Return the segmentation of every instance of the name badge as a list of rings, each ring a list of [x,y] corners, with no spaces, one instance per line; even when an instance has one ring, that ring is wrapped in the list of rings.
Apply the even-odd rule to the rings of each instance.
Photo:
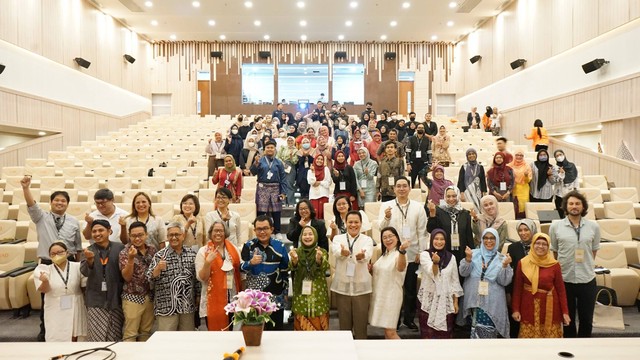
[[[233,271],[227,271],[226,274],[226,289],[233,289],[233,281],[234,283],[233,275]]]
[[[289,174],[291,170],[291,166],[287,165],[286,164],[284,168],[285,172],[285,173]]]
[[[302,285],[302,295],[311,295],[312,291],[312,281],[307,279],[304,279]]]
[[[479,283],[478,290],[478,294],[482,296],[488,296],[489,290],[489,283],[486,281],[480,281]]]
[[[500,191],[506,191],[507,189],[506,182],[500,182],[500,186],[499,184]]]
[[[102,281],[101,287],[101,291],[104,292],[108,291],[107,290],[107,285],[106,281]]]
[[[271,171],[268,171],[267,174],[267,179],[270,180],[272,178],[273,174]]]
[[[305,168],[309,168],[309,163],[306,161],[305,160],[304,166]]]
[[[395,181],[394,177],[389,177],[388,180],[388,185],[390,186],[394,186],[395,182]]]
[[[228,186],[232,183],[228,180],[225,180],[224,184],[226,185],[224,186]]]
[[[457,233],[452,233],[451,236],[452,247],[457,248],[461,247],[460,246],[460,243],[459,234]]]
[[[410,225],[404,225],[402,228],[402,237],[405,239],[410,239],[411,237],[411,230],[409,226]]]
[[[356,263],[349,261],[347,262],[346,271],[346,276],[349,277],[353,277],[355,274]]]
[[[367,185],[367,180],[365,179],[363,180],[361,180],[360,183],[362,188],[365,188]]]
[[[417,158],[421,158],[421,151],[419,150],[418,149],[415,153],[415,157]]]
[[[292,278],[291,275],[288,279],[288,296],[291,297],[293,296],[293,285]]]
[[[73,306],[72,300],[73,302],[73,296],[69,295],[64,295],[60,297],[60,310],[67,310],[72,309],[72,304]]]
[[[339,183],[339,188],[341,191],[345,191],[346,189],[346,182],[342,181],[340,182]]]
[[[583,263],[584,261],[585,254],[584,249],[576,249],[575,252],[575,262],[578,263]]]

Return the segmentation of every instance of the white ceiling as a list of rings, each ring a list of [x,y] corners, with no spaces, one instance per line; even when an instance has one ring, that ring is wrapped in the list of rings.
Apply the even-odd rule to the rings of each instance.
[[[266,34],[270,41],[300,41],[302,35],[307,35],[307,41],[338,41],[341,34],[346,41],[455,41],[476,28],[479,23],[496,14],[511,0],[458,0],[456,7],[450,7],[450,0],[267,0],[252,0],[253,7],[245,7],[245,0],[199,0],[200,7],[194,7],[191,0],[151,0],[152,7],[145,6],[146,0],[90,0],[105,13],[118,19],[134,31],[153,41],[173,40],[170,35],[175,35],[175,41],[219,41],[224,34],[226,41],[263,41]],[[306,20],[306,26],[299,25],[301,20]],[[410,3],[408,8],[403,8],[403,3]],[[216,22],[213,26],[208,25],[209,20]],[[300,2],[304,3],[304,8],[297,7]],[[261,21],[259,26],[254,25],[254,21]],[[391,26],[392,21],[398,22],[396,26]],[[358,3],[353,9],[350,3]],[[351,27],[345,24],[351,20]],[[152,21],[157,21],[157,25],[152,25]],[[446,23],[453,21],[451,27]],[[384,34],[387,39],[380,39]],[[471,8],[470,12],[463,12]]]

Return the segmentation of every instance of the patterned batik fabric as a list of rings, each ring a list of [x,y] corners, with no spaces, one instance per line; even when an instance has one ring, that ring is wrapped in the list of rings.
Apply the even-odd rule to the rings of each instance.
[[[122,309],[115,309],[111,310],[107,309],[93,307],[89,307],[87,311],[87,326],[88,334],[87,341],[94,342],[110,342],[122,340],[122,332],[124,321],[124,315]]]

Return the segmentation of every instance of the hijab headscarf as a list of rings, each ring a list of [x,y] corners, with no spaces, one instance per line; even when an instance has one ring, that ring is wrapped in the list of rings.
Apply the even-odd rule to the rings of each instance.
[[[531,168],[529,164],[524,160],[524,151],[522,150],[515,150],[513,161],[508,165],[513,169],[514,173],[515,183],[521,185],[526,182],[526,178],[525,173],[531,174]],[[514,156],[518,154],[522,154],[523,156],[520,161],[516,156]]]
[[[452,185],[445,187],[444,193],[446,197],[446,192],[451,189],[455,191],[456,195],[456,202],[457,203],[452,206],[450,206],[445,200],[445,203],[439,206],[439,207],[447,212],[451,216],[456,215],[456,217],[458,213],[463,210],[463,209],[460,203],[460,191],[457,187],[457,186]]]
[[[315,259],[316,249],[318,246],[318,234],[315,228],[307,224],[302,230],[300,234],[299,241],[300,246],[296,250],[299,259],[295,276],[293,278],[294,293],[298,294],[302,293],[302,284],[304,279],[314,279],[318,274],[319,270],[321,270],[321,266],[317,264]],[[303,244],[302,239],[302,235],[307,227],[312,230],[314,237],[314,242],[309,246]]]
[[[236,165],[235,160],[233,156],[229,154],[226,154],[224,158],[225,162],[225,166],[224,167],[228,174],[229,173],[233,173],[236,169]],[[229,158],[230,158],[232,162],[232,166],[231,167],[227,167],[226,164],[226,159]]]
[[[257,146],[257,142],[256,138],[252,135],[248,135],[244,143],[244,149],[248,150],[248,156],[247,154],[246,164],[248,164],[247,169],[252,165],[253,165],[254,159],[256,154],[260,152]],[[249,146],[249,141],[253,141],[254,145],[253,146]]]
[[[483,262],[487,267],[483,278],[488,281],[496,281],[498,275],[502,266],[501,256],[498,253],[498,244],[501,242],[497,231],[492,228],[487,228],[482,233],[480,241],[480,249],[472,249],[472,275],[476,277],[481,278],[483,267]],[[495,236],[496,240],[494,248],[491,250],[486,249],[483,238],[488,232]]]
[[[447,238],[446,233],[443,229],[437,228],[431,232],[430,237],[430,246],[428,251],[431,256],[433,256],[433,253],[437,253],[440,258],[439,267],[441,269],[445,268],[453,257],[453,254],[446,249],[451,247],[447,245]],[[445,240],[444,248],[440,250],[436,250],[433,244],[434,239],[436,234],[441,233]]]
[[[474,182],[475,179],[478,175],[477,166],[478,168],[477,156],[477,152],[474,148],[470,148],[466,150],[467,167],[465,169],[465,184],[467,187]],[[468,156],[472,153],[476,154],[476,160],[471,161],[467,159],[470,157]]]
[[[345,169],[347,164],[346,157],[345,153],[341,150],[337,150],[335,153],[334,158],[334,163],[333,168],[336,170],[341,171]],[[342,154],[344,157],[344,159],[342,163],[338,162],[337,157],[338,159],[338,154]]]
[[[480,231],[482,231],[487,228],[492,228],[498,230],[505,222],[504,218],[499,217],[499,213],[498,202],[494,195],[487,195],[480,199],[481,208],[483,211],[478,217],[478,224]],[[484,204],[487,202],[493,202],[495,206],[496,210],[496,214],[492,215],[484,213]]]
[[[526,218],[518,221],[516,225],[516,229],[519,229],[521,225],[525,225],[529,229],[532,234],[536,234],[537,230],[537,227],[534,221],[530,219]]]
[[[430,188],[428,199],[432,200],[436,204],[440,204],[440,199],[444,199],[446,187],[453,186],[453,184],[451,181],[444,178],[444,167],[440,165],[438,165],[434,168],[433,172],[435,175],[435,172],[440,171],[443,173],[443,179],[437,179],[434,174],[433,179],[431,189]]]
[[[313,161],[314,174],[315,174],[316,181],[320,181],[324,180],[325,173],[324,170],[327,164],[326,165],[326,160],[323,154],[319,153],[315,157]],[[317,164],[316,166],[316,160],[317,162],[318,158],[322,158],[323,160],[323,166],[318,168]]]
[[[537,168],[538,172],[537,186],[537,190],[541,190],[544,185],[546,184],[548,175],[547,176],[547,172],[550,167],[549,158],[549,154],[547,150],[542,149],[537,153],[536,157],[536,161],[534,161],[534,166]],[[540,161],[540,156],[542,152],[547,153],[547,161]]]
[[[540,268],[547,268],[558,263],[549,250],[550,243],[550,239],[549,235],[542,233],[536,233],[532,238],[532,247],[537,240],[543,240],[548,244],[547,253],[543,256],[539,256],[533,251],[532,251],[520,261],[521,269],[523,273],[531,283],[531,293],[535,295],[538,290],[539,280],[539,272]]]
[[[557,162],[557,166],[561,167],[565,173],[564,184],[570,184],[574,182],[578,175],[578,172],[575,164],[568,161],[565,154],[563,150],[558,149],[554,151],[554,158],[556,158],[557,154],[560,153],[566,158],[562,162]]]
[[[506,154],[502,152],[495,152],[493,160],[493,164],[490,170],[488,171],[487,176],[488,180],[495,184],[499,184],[500,182],[504,182],[508,184],[511,182],[511,176],[506,165]],[[503,160],[502,164],[497,164],[495,160],[497,156],[502,156]]]
[[[373,163],[375,163],[375,161],[371,159],[370,154],[367,148],[365,147],[363,147],[359,149],[358,152],[361,151],[365,152],[365,159],[361,160],[358,160],[358,163],[359,161],[364,169]]]

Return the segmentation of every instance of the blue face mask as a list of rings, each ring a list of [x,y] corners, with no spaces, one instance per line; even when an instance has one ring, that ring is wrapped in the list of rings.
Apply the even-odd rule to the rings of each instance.
[[[548,157],[543,155],[541,156],[539,156],[539,161],[546,162],[548,159]]]
[[[311,146],[311,144],[309,143],[303,143],[302,146],[302,148],[306,150],[310,148]]]

